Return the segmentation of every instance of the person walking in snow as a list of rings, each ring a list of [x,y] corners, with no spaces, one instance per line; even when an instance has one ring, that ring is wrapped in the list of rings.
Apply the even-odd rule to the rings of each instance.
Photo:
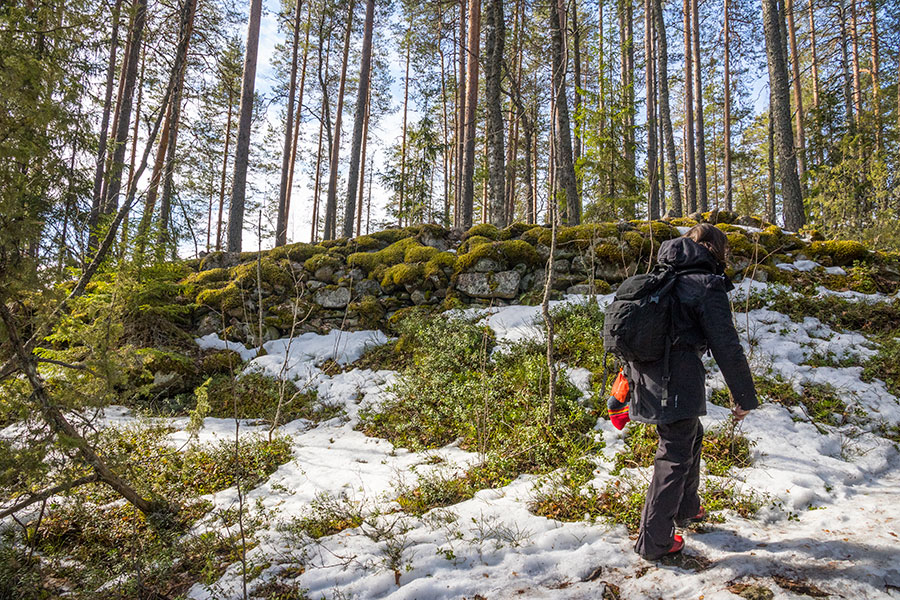
[[[673,289],[674,298],[669,369],[670,375],[663,373],[662,361],[625,364],[625,374],[632,390],[629,413],[632,420],[656,425],[659,438],[652,477],[643,509],[640,530],[634,550],[644,558],[654,560],[680,552],[684,546],[683,537],[675,533],[675,526],[703,520],[706,514],[698,493],[703,430],[699,417],[706,414],[705,371],[701,357],[708,350],[712,352],[735,401],[731,412],[736,420],[743,419],[758,403],[750,369],[733,323],[730,303],[726,293],[734,288],[724,271],[727,236],[712,224],[704,223],[692,228],[682,237],[662,242],[657,260],[687,274],[679,275]]]

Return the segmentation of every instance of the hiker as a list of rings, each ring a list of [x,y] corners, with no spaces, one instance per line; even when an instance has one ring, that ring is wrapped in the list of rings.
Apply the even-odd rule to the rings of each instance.
[[[698,493],[703,430],[699,417],[706,414],[705,371],[701,356],[709,349],[720,369],[735,401],[731,412],[736,420],[743,419],[758,403],[750,369],[732,321],[731,307],[726,293],[734,288],[724,271],[727,236],[712,224],[704,223],[692,228],[682,237],[662,242],[657,260],[679,271],[690,271],[678,276],[672,289],[673,299],[668,374],[663,372],[665,360],[626,363],[625,374],[632,389],[629,416],[636,421],[656,425],[659,437],[652,478],[642,512],[641,525],[635,551],[646,559],[655,560],[681,551],[685,544],[682,536],[675,534],[675,526],[702,521],[706,514]]]

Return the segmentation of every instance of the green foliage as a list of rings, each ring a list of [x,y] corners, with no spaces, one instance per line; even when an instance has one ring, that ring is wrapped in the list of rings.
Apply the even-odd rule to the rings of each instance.
[[[302,543],[304,536],[316,539],[341,532],[346,529],[358,527],[363,523],[364,517],[361,504],[350,500],[345,496],[335,496],[322,492],[312,501],[306,514],[292,518],[289,522],[281,525],[279,529],[293,536],[297,541]]]
[[[618,476],[624,468],[636,468],[653,466],[659,439],[655,426],[642,423],[635,423],[627,429],[625,436],[625,442],[626,448],[615,456],[614,465],[611,473]]]
[[[228,375],[213,376],[207,384],[207,400],[209,404],[209,416],[223,418],[257,419],[273,424],[277,417],[280,425],[300,418],[316,421],[325,420],[336,416],[337,412],[334,408],[318,403],[316,390],[299,390],[294,383],[288,380],[278,380],[258,372],[246,372],[235,378]]]
[[[621,478],[609,481],[601,491],[587,483],[593,475],[586,467],[564,470],[552,477],[545,488],[539,491],[529,505],[530,510],[535,514],[560,521],[592,520],[602,518],[608,522],[624,525],[629,532],[634,533],[639,529],[641,513],[646,493],[630,478]]]
[[[900,300],[896,299],[889,302],[855,302],[831,295],[819,296],[811,296],[783,291],[777,292],[773,291],[767,294],[751,296],[747,305],[750,310],[767,306],[773,310],[788,315],[793,320],[799,322],[808,316],[816,318],[834,329],[859,331],[868,334],[880,334],[893,332],[900,321]]]
[[[885,382],[890,393],[896,396],[900,396],[900,335],[888,334],[876,340],[877,346],[877,354],[865,362],[861,378],[865,381],[871,381],[876,378],[880,379]]]
[[[858,408],[851,408],[843,400],[839,391],[829,384],[806,383],[802,385],[802,390],[799,394],[791,384],[780,379],[757,378],[756,385],[759,394],[771,401],[787,407],[802,406],[812,422],[833,425],[838,425],[847,420],[862,416]]]
[[[581,367],[589,370],[596,374],[603,370],[603,339],[604,311],[593,298],[581,303],[566,303],[552,310],[550,315],[554,325],[554,355],[560,361],[572,367]]]
[[[729,420],[711,428],[705,432],[703,439],[703,454],[708,472],[712,475],[724,476],[730,472],[732,468],[745,468],[751,466],[750,450],[754,443],[736,431],[736,421]]]
[[[470,320],[422,317],[414,314],[400,324],[401,336],[396,349],[412,354],[412,363],[401,372],[392,396],[377,407],[362,411],[362,428],[368,434],[386,438],[397,444],[416,450],[440,447],[459,439],[461,447],[480,452],[500,477],[514,478],[518,473],[548,470],[564,462],[570,454],[587,452],[595,444],[587,434],[595,421],[578,403],[578,393],[561,374],[558,384],[556,414],[552,427],[547,426],[546,390],[548,375],[543,349],[538,343],[524,342],[490,354],[494,339],[490,330]]]

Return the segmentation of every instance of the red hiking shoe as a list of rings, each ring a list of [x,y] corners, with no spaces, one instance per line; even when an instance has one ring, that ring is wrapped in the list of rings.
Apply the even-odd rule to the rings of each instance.
[[[684,541],[682,535],[675,534],[673,544],[669,551],[666,554],[666,556],[675,554],[679,553],[683,550],[684,546]]]
[[[679,520],[677,524],[681,527],[685,527],[693,523],[698,523],[704,521],[707,515],[705,508],[701,506],[698,513],[694,517],[689,517]]]

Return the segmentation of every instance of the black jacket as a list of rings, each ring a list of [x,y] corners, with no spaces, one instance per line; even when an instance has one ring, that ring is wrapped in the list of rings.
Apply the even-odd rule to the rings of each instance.
[[[628,364],[625,369],[631,388],[630,416],[632,420],[654,424],[663,424],[706,414],[705,371],[701,358],[708,348],[714,357],[737,404],[745,410],[756,408],[758,403],[751,373],[732,320],[731,306],[726,293],[734,288],[713,256],[706,248],[684,237],[663,242],[658,253],[659,262],[671,265],[677,270],[702,271],[680,275],[673,289],[675,298],[673,344],[669,360],[670,364],[667,402],[663,400],[665,371],[664,360]]]

